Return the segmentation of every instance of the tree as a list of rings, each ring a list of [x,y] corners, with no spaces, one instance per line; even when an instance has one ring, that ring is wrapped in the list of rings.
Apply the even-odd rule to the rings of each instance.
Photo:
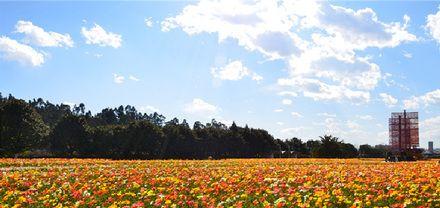
[[[148,121],[137,121],[129,124],[127,128],[125,128],[124,135],[125,136],[124,149],[125,156],[129,158],[135,158],[148,159],[157,158],[160,154],[160,148],[164,141],[164,135],[160,127]]]
[[[82,103],[81,103],[77,106],[78,105],[74,105],[73,109],[73,113],[76,115],[85,115],[85,105]]]
[[[165,140],[164,145],[162,149],[163,153],[162,156],[166,158],[194,158],[196,154],[197,150],[197,144],[194,133],[190,128],[188,124],[185,119],[179,125],[179,121],[176,117],[166,123],[163,129],[165,136]]]
[[[293,151],[293,154],[298,157],[299,156],[307,155],[309,151],[308,150],[306,144],[307,143],[303,143],[302,140],[295,137],[292,138],[286,141],[286,143],[289,147],[290,151]]]
[[[45,124],[52,128],[57,124],[59,120],[66,115],[68,115],[72,114],[71,110],[69,105],[62,104],[58,105],[53,104],[48,101],[44,101],[41,97],[37,99],[33,99],[32,101],[29,101],[29,103],[41,116]]]
[[[118,118],[114,110],[115,109],[108,108],[106,108],[96,115],[94,120],[95,125],[114,125],[118,124]]]
[[[24,101],[15,99],[7,99],[0,107],[0,148],[4,155],[8,156],[35,148],[41,148],[45,143],[49,130],[49,129],[44,123],[40,115],[36,112],[37,111]]]
[[[368,158],[384,158],[387,151],[386,147],[379,145],[375,145],[377,146],[373,147],[367,144],[363,144],[365,145],[360,145],[359,150],[359,157]]]
[[[311,157],[319,157],[319,153],[318,151],[321,145],[321,141],[317,140],[309,140],[306,142],[306,146],[309,153]]]
[[[346,158],[354,158],[358,156],[358,151],[352,144],[346,143],[342,143],[340,144],[341,152],[341,156],[339,157]]]
[[[147,120],[148,120],[154,124],[158,126],[163,126],[166,118],[162,115],[161,115],[156,112],[153,112],[155,113],[149,115],[147,118]]]
[[[356,157],[359,153],[354,146],[330,135],[321,136],[319,140],[310,140],[304,143],[301,139],[294,137],[287,140],[274,139],[266,130],[251,128],[247,125],[240,127],[234,121],[230,127],[213,119],[205,125],[198,121],[195,122],[192,129],[184,118],[181,123],[177,117],[165,123],[165,116],[156,113],[148,114],[138,112],[135,107],[128,105],[115,108],[106,108],[95,115],[85,109],[85,104],[75,105],[71,111],[70,105],[58,104],[53,104],[40,98],[27,102],[15,99],[11,94],[7,98],[0,95],[0,149],[4,155],[10,156],[23,151],[47,147],[58,156],[69,156],[142,159],[165,158],[188,159],[250,157],[268,157],[274,154],[281,156],[344,158]],[[360,149],[361,156],[376,157],[385,153],[387,147],[362,145]],[[284,150],[284,154],[279,154]]]
[[[84,118],[72,115],[68,115],[63,117],[60,122],[56,125],[52,132],[50,136],[50,141],[52,150],[56,152],[62,153],[66,153],[69,155],[71,155],[87,152],[88,143],[87,138],[87,134],[85,126],[85,122]]]
[[[323,135],[325,136],[320,136],[321,142],[321,144],[317,152],[317,157],[330,158],[337,158],[341,157],[342,153],[341,149],[340,148],[340,143],[339,138],[335,137],[331,135]]]

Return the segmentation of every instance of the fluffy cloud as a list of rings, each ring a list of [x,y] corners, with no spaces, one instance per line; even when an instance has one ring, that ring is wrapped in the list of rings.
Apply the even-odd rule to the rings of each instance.
[[[161,23],[163,31],[180,28],[188,34],[213,33],[218,35],[219,42],[229,39],[236,40],[239,45],[250,51],[258,51],[270,59],[282,59],[288,63],[289,77],[283,79],[303,79],[302,84],[313,85],[314,90],[302,93],[307,97],[311,97],[316,100],[347,100],[351,102],[368,102],[370,98],[369,91],[373,90],[381,79],[381,71],[379,66],[366,58],[357,56],[356,52],[370,48],[395,47],[405,42],[416,41],[417,37],[406,30],[410,19],[406,14],[403,18],[403,22],[383,22],[379,20],[375,12],[369,8],[355,10],[332,5],[328,2],[316,1],[231,1],[224,0],[216,1],[203,0],[197,3],[185,7],[180,14],[166,19]],[[300,89],[294,93],[301,92],[302,87],[295,87]],[[328,96],[327,91],[333,91]]]
[[[219,109],[218,107],[207,102],[199,98],[194,98],[191,103],[186,104],[184,111],[187,113],[203,116],[210,116],[214,115],[218,113]]]
[[[308,16],[307,24],[303,25],[306,27],[319,28],[325,31],[329,36],[325,37],[335,41],[332,45],[332,49],[337,50],[342,50],[349,53],[352,50],[362,50],[371,47],[383,48],[386,47],[394,47],[406,41],[416,41],[417,39],[415,35],[408,33],[407,28],[410,18],[407,14],[403,18],[403,24],[398,22],[385,23],[379,20],[375,12],[370,8],[355,10],[338,6],[331,5],[328,3],[322,3],[320,6],[320,11],[312,15]],[[344,43],[343,45],[333,44],[335,43]]]
[[[325,112],[324,113],[320,113],[316,114],[319,116],[328,117],[336,117],[336,114],[330,114]]]
[[[350,120],[346,122],[346,125],[348,128],[353,130],[354,129],[359,129],[360,127],[360,125],[354,121],[350,121]]]
[[[241,61],[232,61],[225,66],[223,67],[215,67],[211,68],[211,73],[213,77],[223,80],[230,80],[234,81],[239,80],[247,76],[251,76],[252,80],[259,81],[263,79],[263,77],[257,74],[246,67],[245,67]]]
[[[308,129],[305,127],[301,127],[303,126],[299,127],[287,128],[280,130],[280,134],[281,133],[288,136],[296,136],[294,135],[299,133],[299,132]]]
[[[28,21],[23,21],[19,20],[15,26],[16,32],[18,33],[22,33],[25,35],[24,42],[30,44],[43,47],[73,47],[74,43],[69,34],[62,34],[50,31],[48,32],[42,28],[33,24],[32,22]]]
[[[103,57],[103,54],[95,53],[93,53],[86,51],[85,54],[88,55],[98,58],[98,59]]]
[[[139,112],[144,113],[148,113],[146,114],[150,113],[159,112],[161,111],[157,108],[150,105],[146,105],[148,106],[143,106],[139,107]]]
[[[303,117],[300,113],[296,112],[291,112],[291,115],[295,118],[299,118]]]
[[[399,83],[392,78],[393,76],[393,75],[389,73],[385,73],[382,78],[383,81],[385,85],[389,87],[392,86],[396,86],[406,91],[409,91],[409,88],[406,86],[400,83]]]
[[[281,96],[287,96],[296,97],[299,95],[295,92],[289,91],[283,91],[276,93]]]
[[[384,103],[389,107],[394,107],[397,103],[398,101],[399,100],[394,97],[388,94],[384,93],[380,93],[379,95]]]
[[[126,78],[125,76],[117,74],[114,73],[113,75],[113,79],[114,83],[119,84],[121,84],[125,82]],[[130,80],[136,82],[140,81],[140,79],[132,75],[129,75],[128,78]]]
[[[71,102],[66,101],[62,102],[62,104],[70,106],[70,108],[73,108],[76,104],[72,102]]]
[[[440,89],[435,89],[437,90],[432,91],[420,96],[414,96],[409,99],[404,100],[403,102],[406,109],[416,109],[420,107],[420,105],[422,105],[426,107],[433,104],[437,104],[440,103]]]
[[[355,60],[351,62],[340,61],[334,58],[330,58],[326,59],[322,59],[314,63],[311,68],[314,72],[315,76],[330,79],[335,82],[347,87],[352,87],[363,90],[370,90],[375,88],[381,78],[381,73],[378,65],[373,63],[369,63],[367,59],[360,58]]]
[[[342,132],[341,130],[340,123],[334,118],[327,118],[324,120],[325,132],[327,134],[338,134]]]
[[[369,121],[375,119],[370,115],[361,115],[357,116],[357,117],[363,120],[365,120]]]
[[[149,17],[144,20],[146,27],[150,27],[149,28],[153,27],[153,22],[152,17]]]
[[[425,27],[433,39],[440,43],[440,8],[439,6],[439,10],[437,13],[428,15],[426,18],[426,25]]]
[[[365,91],[355,91],[348,88],[344,86],[336,85],[330,85],[320,81],[321,80],[316,79],[297,77],[287,79],[279,79],[277,83],[281,86],[287,86],[291,87],[296,90],[303,93],[303,96],[311,98],[315,100],[331,100],[340,101],[344,99],[352,101],[356,103],[364,102],[368,102],[370,99],[370,93]]]
[[[19,43],[17,41],[1,35],[0,40],[0,54],[3,59],[12,61],[16,61],[24,65],[34,66],[38,66],[42,65],[45,61],[45,57],[44,54],[38,51],[27,45]]]
[[[81,28],[81,32],[85,39],[87,44],[95,44],[101,46],[109,46],[114,48],[118,48],[121,46],[122,42],[122,37],[121,35],[110,32],[105,31],[100,25],[96,24],[95,23],[93,28],[88,29],[84,27]]]
[[[275,59],[285,57],[294,54],[298,54],[301,50],[301,39],[295,34],[289,31],[298,18],[295,15],[289,14],[289,9],[285,3],[281,5],[275,1],[259,1],[255,2],[233,1],[224,0],[218,1],[211,1],[203,0],[194,5],[186,6],[180,14],[174,17],[167,18],[161,23],[163,32],[179,27],[184,31],[190,35],[204,33],[216,33],[218,36],[218,41],[221,42],[228,38],[237,40],[238,44],[251,51],[258,51],[264,54],[271,59]]]
[[[120,84],[124,83],[125,77],[121,75],[115,74],[113,74],[113,77],[114,83],[119,84]]]
[[[283,105],[291,105],[292,104],[292,100],[288,99],[283,99],[282,102]]]
[[[413,57],[412,54],[406,51],[403,51],[403,55],[404,57],[409,59]]]
[[[140,79],[132,75],[131,76],[130,74],[129,79],[136,82],[140,81]]]
[[[325,129],[323,134],[330,134],[338,137],[341,139],[356,145],[365,144],[365,141],[371,141],[371,138],[376,138],[375,142],[383,143],[388,140],[382,140],[382,136],[379,140],[377,132],[372,131],[368,130],[368,127],[361,125],[356,121],[352,120],[341,120],[333,117],[329,117],[324,119],[324,121],[320,123],[315,123],[315,125],[321,126]]]
[[[277,113],[283,112],[283,109],[274,109],[273,111]]]
[[[435,139],[440,137],[440,127],[439,129],[440,123],[440,116],[436,116],[436,117],[429,118],[420,122],[420,126],[421,138],[425,138],[429,140]]]

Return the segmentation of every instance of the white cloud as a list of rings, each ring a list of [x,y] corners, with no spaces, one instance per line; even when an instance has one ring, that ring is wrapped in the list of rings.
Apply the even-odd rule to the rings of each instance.
[[[258,82],[264,79],[263,78],[262,76],[257,74],[253,72],[251,78],[253,80]]]
[[[346,122],[346,125],[349,129],[354,130],[359,129],[360,127],[360,125],[354,121],[350,121],[350,120]]]
[[[377,131],[365,130],[365,126],[358,124],[355,120],[350,120],[342,121],[335,118],[330,117],[324,119],[324,122],[314,124],[324,127],[324,132],[320,134],[330,134],[336,136],[345,141],[357,145],[368,143],[367,141],[373,141],[372,138],[376,138],[376,142],[383,143],[382,138],[378,138]]]
[[[282,102],[283,105],[291,105],[292,104],[292,100],[288,99],[283,99]]]
[[[146,17],[144,21],[147,28],[148,26],[149,28],[153,27],[153,22],[152,17],[148,17],[147,19]]]
[[[121,75],[115,74],[113,74],[114,80],[113,78],[114,82],[114,83],[119,84],[120,84],[124,83],[125,77]]]
[[[415,97],[411,98],[413,99],[408,99],[403,101],[403,105],[405,109],[418,109],[419,107],[419,102],[417,98]]]
[[[25,21],[19,20],[15,26],[16,32],[18,33],[22,33],[25,35],[24,42],[30,44],[43,47],[73,47],[74,43],[69,34],[62,34],[51,31],[47,32],[42,28],[33,24],[33,23],[29,21]]]
[[[319,116],[328,117],[336,117],[336,114],[330,114],[325,112],[324,113],[320,113],[316,114]]]
[[[237,40],[240,45],[251,51],[258,51],[266,55],[268,58],[275,59],[287,56],[291,54],[297,53],[301,50],[299,46],[301,41],[299,37],[290,30],[297,18],[289,13],[290,8],[287,8],[286,2],[280,6],[279,2],[273,1],[248,2],[223,0],[221,1],[209,1],[203,0],[194,5],[186,6],[178,16],[166,18],[161,24],[163,32],[179,27],[184,31],[190,35],[205,33],[217,33],[219,43],[228,38]]]
[[[157,108],[150,105],[146,105],[148,106],[140,106],[138,110],[139,110],[139,112],[143,113],[147,113],[147,114],[156,112],[160,112],[161,111]]]
[[[218,113],[220,109],[216,106],[209,103],[199,98],[194,98],[192,102],[185,105],[184,110],[187,113],[203,116],[210,116],[214,115]]]
[[[129,79],[135,81],[136,82],[140,81],[140,79],[132,75],[129,75]]]
[[[234,81],[239,80],[247,76],[251,76],[252,80],[259,81],[263,79],[262,77],[254,72],[253,72],[245,66],[244,66],[242,62],[237,60],[229,63],[226,66],[222,67],[215,67],[211,68],[211,73],[213,77],[223,80],[230,80]]]
[[[358,58],[351,61],[342,61],[335,58],[325,58],[321,57],[321,59],[312,63],[309,70],[315,76],[319,78],[326,78],[338,83],[342,86],[350,87],[355,88],[362,90],[371,90],[375,88],[381,79],[381,72],[379,66],[373,63],[370,63],[367,58]]]
[[[410,16],[404,15],[403,20],[403,24],[396,22],[386,23],[379,20],[375,12],[370,8],[355,10],[338,6],[331,5],[327,3],[322,3],[320,9],[314,16],[309,16],[308,24],[304,25],[307,27],[318,27],[323,29],[331,36],[327,36],[338,43],[343,40],[344,44],[342,45],[333,44],[334,47],[338,46],[339,50],[345,50],[349,51],[354,49],[361,50],[371,47],[383,48],[384,47],[395,47],[403,42],[412,41],[416,41],[417,37],[407,31],[408,24],[410,20]]]
[[[281,133],[285,135],[292,136],[295,134],[300,133],[298,132],[308,129],[305,127],[301,127],[303,126],[299,127],[287,128],[280,130],[280,134]]]
[[[282,122],[276,122],[276,124],[282,126],[280,125],[284,125],[284,123]]]
[[[382,78],[382,79],[387,87],[394,86],[396,86],[404,90],[409,91],[409,88],[405,86],[404,85],[399,83],[393,79],[392,80],[393,75],[389,73],[385,73]]]
[[[378,132],[376,137],[376,141],[380,143],[381,144],[388,144],[389,140],[389,131],[381,131],[383,132]]]
[[[296,112],[291,112],[291,115],[295,118],[299,118],[303,117],[300,113]]]
[[[16,61],[24,65],[35,66],[41,66],[45,61],[45,55],[41,52],[38,51],[27,45],[19,43],[17,41],[1,35],[0,40],[0,54],[3,59],[11,61]]]
[[[436,104],[440,103],[440,89],[435,89],[437,90],[432,91],[420,96],[414,96],[409,99],[404,100],[403,102],[406,109],[416,109],[420,107],[420,105],[423,105],[425,107],[430,106],[428,105]]]
[[[420,126],[421,138],[425,138],[426,139],[431,140],[435,139],[440,138],[440,116],[436,116],[427,119],[420,122]]]
[[[103,57],[103,54],[95,53],[91,53],[87,51],[85,53],[86,55],[90,55],[95,57],[99,59],[99,58]]]
[[[409,59],[412,58],[412,54],[406,51],[403,51],[403,55],[404,57]]]
[[[335,120],[337,119],[331,118],[327,118],[324,120],[325,132],[327,134],[337,134],[341,133],[340,125],[338,121]]]
[[[296,97],[299,95],[295,92],[289,91],[283,91],[276,93],[280,96],[287,96]]]
[[[283,109],[274,109],[274,112],[279,113],[279,112],[283,112]]]
[[[70,106],[70,108],[73,108],[75,105],[75,103],[71,102],[65,101],[63,102],[62,103],[62,104]]]
[[[360,118],[360,119],[369,121],[375,119],[370,115],[359,115],[358,118]]]
[[[203,0],[185,7],[177,16],[167,18],[161,23],[163,31],[180,28],[189,35],[204,33],[212,33],[217,34],[219,42],[229,39],[236,40],[239,45],[250,51],[258,51],[270,60],[281,59],[288,63],[289,77],[283,79],[304,80],[299,83],[312,87],[303,92],[304,85],[295,87],[294,93],[302,92],[303,96],[319,100],[349,101],[355,103],[364,103],[370,101],[370,91],[376,87],[381,79],[382,73],[379,66],[371,61],[368,57],[359,57],[356,52],[371,48],[395,47],[405,42],[417,41],[417,37],[406,30],[410,20],[408,15],[403,16],[402,22],[381,22],[375,12],[369,8],[356,10],[332,5],[328,2],[318,1],[231,1],[224,0],[214,1]]]
[[[426,24],[425,28],[426,28],[433,39],[440,43],[440,8],[439,6],[439,10],[437,13],[428,15],[426,18]]]
[[[398,103],[398,99],[388,94],[384,93],[380,93],[379,95],[384,103],[389,107],[393,107]]]
[[[370,93],[365,91],[355,91],[348,88],[344,86],[336,85],[331,85],[324,83],[317,79],[304,78],[300,77],[295,77],[290,79],[279,79],[277,83],[281,86],[289,86],[298,91],[303,93],[303,96],[311,98],[315,100],[333,100],[337,101],[348,100],[356,103],[369,102],[370,98]]]
[[[81,32],[85,39],[87,44],[95,44],[101,46],[109,46],[115,48],[119,48],[122,44],[122,37],[121,35],[110,32],[105,31],[101,26],[95,23],[93,28],[88,29],[84,27],[81,28]]]

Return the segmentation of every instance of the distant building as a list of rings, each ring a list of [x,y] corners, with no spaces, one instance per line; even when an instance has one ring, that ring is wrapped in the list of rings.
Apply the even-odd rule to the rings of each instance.
[[[428,152],[433,153],[434,153],[434,148],[433,141],[429,141],[428,144]]]

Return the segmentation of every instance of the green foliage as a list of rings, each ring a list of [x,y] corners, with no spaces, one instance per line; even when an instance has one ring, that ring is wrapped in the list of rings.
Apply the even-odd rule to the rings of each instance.
[[[314,157],[337,158],[355,157],[359,154],[353,145],[341,141],[336,137],[326,135],[317,140],[311,140],[304,142],[295,137],[287,140],[274,139],[266,130],[238,126],[234,121],[230,127],[214,119],[206,124],[196,121],[191,129],[189,124],[183,119],[181,123],[177,118],[165,122],[165,117],[157,113],[148,114],[138,112],[135,107],[129,105],[116,108],[106,108],[94,115],[87,111],[84,104],[75,105],[72,109],[67,105],[56,105],[42,99],[33,100],[28,103],[18,100],[11,96],[4,98],[0,95],[0,149],[5,156],[21,155],[31,157],[34,152],[41,152],[36,155],[52,155],[60,157],[90,157],[128,159],[153,159],[160,158],[191,159],[218,158],[247,158],[270,157],[274,155],[285,157]]]
[[[365,158],[370,158],[385,157],[387,150],[385,147],[378,145],[377,145],[374,147],[371,146],[367,144],[363,144],[365,145],[360,145],[359,150],[359,156]]]
[[[58,152],[65,153],[69,155],[75,155],[83,152],[87,147],[87,134],[85,126],[85,119],[81,117],[72,115],[67,115],[62,118],[56,125],[52,131],[50,135],[50,144],[53,151]]]
[[[350,158],[355,157],[358,155],[357,150],[352,144],[348,144],[343,142],[339,140],[339,138],[331,136],[332,135],[325,135],[320,137],[321,138],[320,145],[314,150],[316,150],[315,154],[316,157],[325,158]]]
[[[40,148],[46,144],[45,140],[49,131],[48,127],[43,122],[41,116],[37,113],[35,109],[25,102],[21,100],[13,99],[8,99],[6,100],[2,100],[2,104],[0,106],[0,152],[5,156],[12,156],[17,153],[35,148]]]

